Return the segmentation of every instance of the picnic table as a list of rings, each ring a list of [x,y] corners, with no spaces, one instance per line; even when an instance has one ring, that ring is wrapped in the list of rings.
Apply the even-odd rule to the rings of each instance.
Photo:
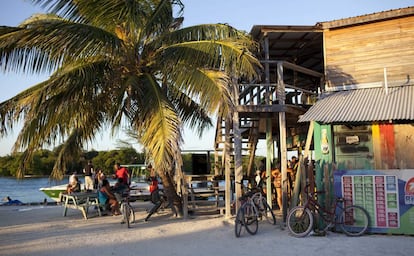
[[[94,207],[97,209],[99,216],[101,216],[100,205],[99,206],[98,193],[96,192],[74,192],[76,193],[64,194],[62,196],[62,200],[64,208],[63,215],[64,216],[66,216],[68,207],[69,208],[79,210],[82,212],[84,219],[88,218],[89,207]]]

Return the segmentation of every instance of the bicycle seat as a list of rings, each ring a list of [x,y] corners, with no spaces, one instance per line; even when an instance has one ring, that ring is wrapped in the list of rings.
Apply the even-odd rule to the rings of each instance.
[[[251,191],[249,191],[247,192],[240,197],[239,198],[240,201],[243,201],[247,199],[253,195],[255,193]]]

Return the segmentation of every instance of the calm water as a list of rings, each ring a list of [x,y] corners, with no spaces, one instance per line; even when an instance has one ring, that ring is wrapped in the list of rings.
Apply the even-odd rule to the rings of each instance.
[[[49,203],[54,201],[48,197],[42,192],[39,189],[42,187],[48,187],[61,184],[66,184],[68,181],[68,177],[65,177],[62,181],[58,182],[54,181],[50,182],[48,177],[40,178],[26,178],[22,180],[18,180],[14,178],[10,178],[0,177],[0,203],[4,203],[1,200],[9,195],[13,200],[19,200],[25,203],[38,203],[43,202],[46,197]],[[84,179],[82,176],[78,176],[81,182],[84,183]],[[220,186],[224,186],[224,181],[220,183]]]
[[[43,178],[26,178],[22,180],[18,180],[13,178],[8,178],[0,177],[0,200],[7,196],[11,196],[11,199],[23,201],[21,202],[26,203],[33,203],[42,202],[46,197],[49,202],[52,202],[53,200],[47,197],[43,192],[39,191],[39,188],[43,187],[47,187],[60,184],[64,184],[68,182],[68,178],[65,177],[62,181],[58,182],[54,181],[51,183],[47,177]]]

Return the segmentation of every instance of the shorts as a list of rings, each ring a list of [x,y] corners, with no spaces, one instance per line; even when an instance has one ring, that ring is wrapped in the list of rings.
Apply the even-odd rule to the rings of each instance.
[[[91,176],[85,176],[85,190],[93,190],[94,186],[94,182]]]

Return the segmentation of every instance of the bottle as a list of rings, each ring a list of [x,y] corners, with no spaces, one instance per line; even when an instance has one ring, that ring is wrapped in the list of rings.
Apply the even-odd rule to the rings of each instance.
[[[323,154],[328,154],[329,152],[329,146],[327,134],[327,130],[326,129],[322,129],[321,144],[322,155]]]

